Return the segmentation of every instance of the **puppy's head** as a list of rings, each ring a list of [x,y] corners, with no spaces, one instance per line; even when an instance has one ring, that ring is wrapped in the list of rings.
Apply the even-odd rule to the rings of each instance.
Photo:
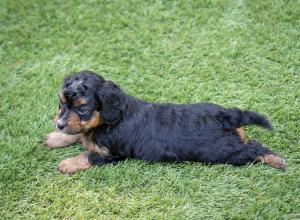
[[[66,78],[62,86],[59,96],[59,110],[54,120],[57,128],[63,132],[69,134],[76,134],[88,131],[103,124],[114,124],[121,120],[126,104],[126,97],[119,87],[115,84],[113,82],[104,80],[101,76],[89,71],[81,71],[83,72],[76,73]]]

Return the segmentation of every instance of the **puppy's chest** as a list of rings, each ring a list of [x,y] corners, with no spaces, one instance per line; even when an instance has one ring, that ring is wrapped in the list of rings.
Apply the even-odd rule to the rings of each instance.
[[[110,155],[110,152],[108,148],[104,146],[100,146],[95,143],[93,139],[93,132],[88,132],[90,133],[82,133],[81,136],[82,145],[89,151],[97,153],[97,154],[105,156]]]

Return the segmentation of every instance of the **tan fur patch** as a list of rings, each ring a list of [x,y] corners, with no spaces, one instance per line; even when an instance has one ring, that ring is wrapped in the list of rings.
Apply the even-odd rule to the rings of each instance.
[[[87,100],[83,98],[79,98],[75,100],[73,100],[73,105],[77,107],[78,106],[83,105],[87,103]]]
[[[103,120],[98,111],[94,111],[92,116],[90,120],[86,121],[81,121],[81,127],[86,131],[87,131],[100,125],[103,124]]]
[[[287,165],[283,159],[277,155],[273,154],[269,154],[262,156],[258,156],[256,157],[256,161],[258,161],[266,163],[273,167],[280,169],[285,169]]]
[[[55,125],[56,124],[60,114],[61,114],[62,110],[61,108],[58,108],[57,113],[55,116],[54,121]]]
[[[241,128],[237,128],[235,129],[238,135],[240,136],[241,140],[246,141],[246,136],[245,131],[243,127],[239,127]]]
[[[82,141],[83,146],[88,150],[96,153],[103,156],[107,156],[110,155],[109,149],[103,146],[101,146],[101,147],[94,143],[93,139],[92,141],[93,132],[89,132],[91,133],[82,133],[81,139]]]
[[[69,135],[59,132],[52,132],[48,134],[47,134],[44,142],[47,147],[52,148],[56,148],[68,146],[72,144],[76,143],[80,141],[81,135]]]
[[[69,158],[64,160],[60,162],[58,166],[58,170],[63,173],[67,173],[72,174],[78,171],[87,169],[91,167],[92,166],[89,161],[88,158],[88,152],[85,152],[75,157]]]
[[[81,132],[82,128],[81,127],[81,122],[80,118],[76,113],[71,111],[69,117],[67,121],[67,125],[66,127],[68,132],[71,133],[76,133]]]
[[[59,117],[60,111],[60,109],[54,118],[54,123],[56,124]]]
[[[103,124],[103,120],[98,111],[94,111],[92,117],[87,121],[81,121],[79,116],[74,111],[70,111],[69,117],[68,118],[66,122],[67,123],[66,126],[65,131],[66,133],[75,134],[79,133],[82,131],[88,131],[91,129]],[[54,120],[55,124],[59,118],[59,114],[61,113],[57,112],[59,113],[55,116]]]
[[[66,99],[63,93],[63,92],[62,90],[59,94],[60,100],[64,103],[66,103]]]

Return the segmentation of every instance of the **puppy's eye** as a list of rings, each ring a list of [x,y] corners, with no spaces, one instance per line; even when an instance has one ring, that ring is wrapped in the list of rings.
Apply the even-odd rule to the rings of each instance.
[[[84,106],[80,106],[77,108],[77,112],[80,114],[86,114],[88,112],[88,108]]]

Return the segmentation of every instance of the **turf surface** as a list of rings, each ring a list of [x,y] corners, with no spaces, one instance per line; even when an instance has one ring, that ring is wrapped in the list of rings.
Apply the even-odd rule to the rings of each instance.
[[[300,1],[247,0],[231,1],[107,1],[66,1],[0,0],[0,93],[0,218],[45,219],[51,218],[102,219],[142,218],[147,219],[225,219],[300,219],[300,145],[299,141],[300,101]],[[285,173],[261,164],[238,167],[227,165],[208,166],[197,163],[171,164],[150,164],[135,160],[128,160],[113,166],[96,167],[72,176],[62,175],[56,171],[58,162],[84,150],[80,145],[64,149],[48,150],[43,145],[44,134],[53,130],[52,120],[56,112],[59,86],[66,74],[84,69],[93,70],[118,83],[128,93],[149,101],[189,103],[206,101],[258,111],[268,116],[274,124],[275,131],[271,133],[256,127],[247,127],[249,138],[256,138],[285,157],[289,167]]]

